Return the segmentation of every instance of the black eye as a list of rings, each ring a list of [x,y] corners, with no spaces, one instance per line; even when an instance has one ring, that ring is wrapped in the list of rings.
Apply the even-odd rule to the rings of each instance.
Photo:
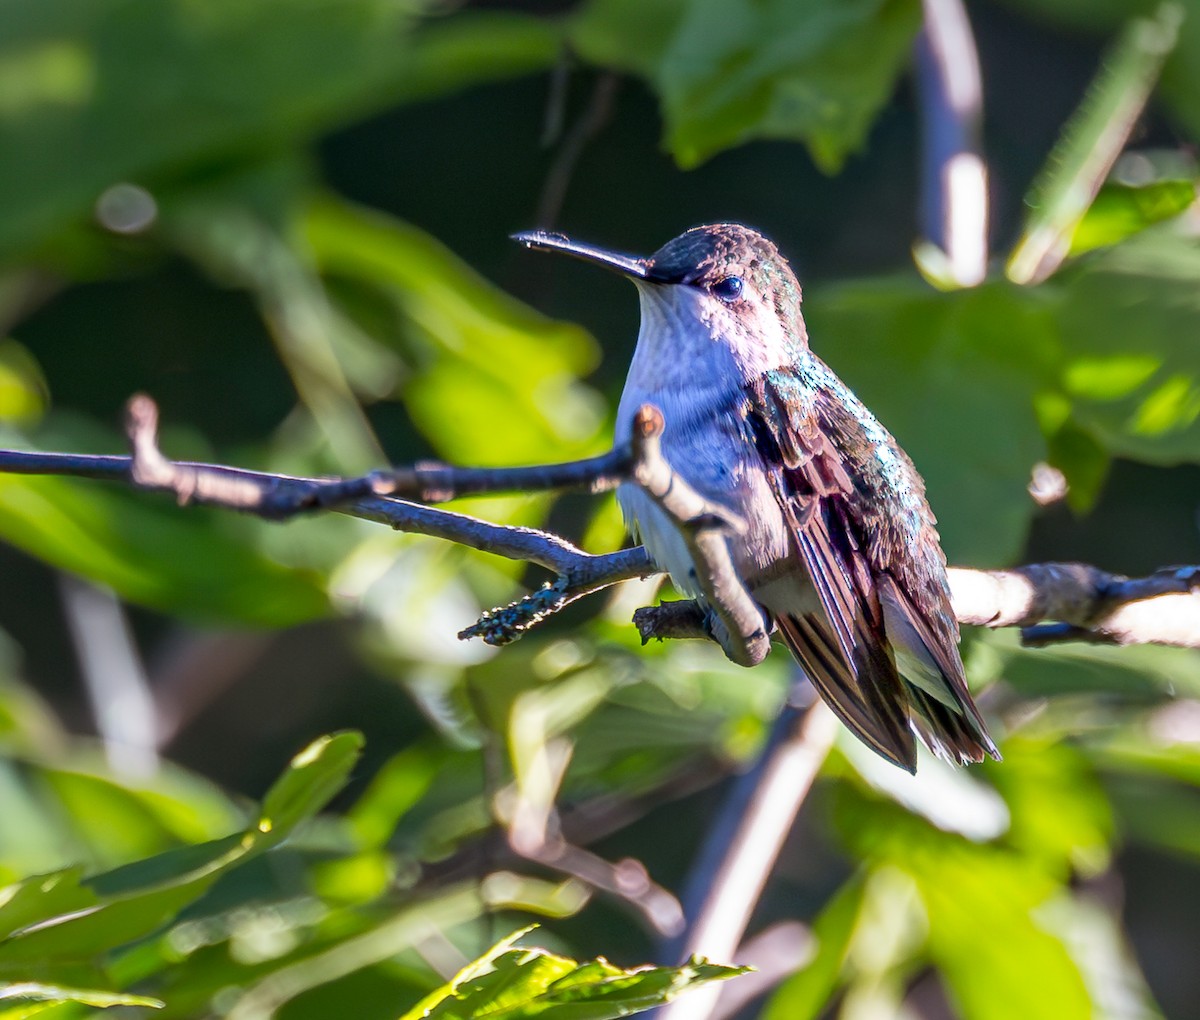
[[[723,302],[732,303],[739,298],[743,290],[743,281],[740,277],[730,276],[719,280],[712,284],[710,288],[711,293]]]

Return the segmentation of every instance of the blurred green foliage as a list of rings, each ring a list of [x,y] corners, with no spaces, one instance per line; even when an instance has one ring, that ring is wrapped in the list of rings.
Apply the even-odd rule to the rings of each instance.
[[[1126,523],[1156,493],[1118,491],[1124,465],[1200,465],[1200,266],[1190,154],[1200,102],[1200,18],[1186,18],[1153,59],[1107,43],[1175,10],[1121,0],[973,3],[989,89],[1005,38],[1042,45],[1049,22],[1092,33],[1077,82],[1026,65],[1012,78],[1058,100],[1017,111],[1023,127],[1053,114],[1043,147],[990,149],[997,189],[1022,194],[1065,118],[1070,123],[1036,188],[1022,238],[1051,223],[1062,265],[1035,287],[994,275],[971,291],[932,287],[906,260],[914,199],[902,185],[914,133],[903,76],[921,13],[916,0],[593,1],[504,11],[375,0],[0,0],[0,442],[17,448],[119,450],[113,392],[162,395],[166,452],[291,473],[348,473],[429,455],[480,464],[556,461],[607,447],[620,324],[631,333],[635,300],[580,270],[501,261],[502,231],[523,227],[581,120],[578,80],[630,74],[612,123],[582,154],[563,215],[631,247],[665,241],[694,207],[709,219],[757,214],[804,270],[813,343],[899,437],[925,475],[950,559],[963,565],[1009,565],[1088,511],[1108,525],[1094,559],[1135,561],[1151,537]],[[505,833],[561,830],[607,859],[639,858],[654,881],[677,890],[712,814],[713,784],[753,759],[789,687],[787,662],[736,672],[711,647],[638,644],[627,619],[652,593],[645,585],[598,598],[502,652],[454,639],[480,613],[542,580],[505,561],[333,515],[278,525],[190,509],[94,483],[0,475],[4,638],[0,659],[0,1020],[152,1006],[173,1017],[480,1016],[609,1017],[649,1008],[690,985],[734,974],[710,963],[627,971],[656,954],[639,906],[517,852]],[[924,760],[917,780],[893,773],[846,737],[831,756],[756,925],[800,916],[815,936],[807,961],[765,999],[763,1016],[1156,1017],[1195,1000],[1193,948],[1126,929],[1118,891],[1141,855],[1166,854],[1200,868],[1200,674],[1194,652],[1164,647],[1021,649],[1011,633],[966,634],[965,660],[1007,760],[959,774]],[[182,727],[168,759],[141,773],[86,731],[55,595],[29,558],[101,584],[130,605],[166,736]],[[612,502],[539,496],[463,501],[464,508],[504,523],[552,526],[600,551],[620,541]],[[1147,143],[1105,177],[1085,157],[1116,121],[1128,129],[1160,66],[1168,129],[1152,112]],[[1064,472],[1071,510],[1040,511],[1025,489],[1039,460]],[[274,634],[263,663],[231,662],[254,632]],[[605,325],[603,349],[584,328],[544,316],[536,305]],[[496,938],[541,917],[540,950]],[[308,745],[272,785],[259,763]],[[540,132],[559,141],[555,157],[534,148]]]

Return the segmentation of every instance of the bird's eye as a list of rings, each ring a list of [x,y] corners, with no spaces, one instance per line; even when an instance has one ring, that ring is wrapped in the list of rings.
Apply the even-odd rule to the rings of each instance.
[[[723,302],[730,303],[735,301],[741,296],[743,289],[743,281],[740,277],[730,276],[721,279],[712,284],[710,288],[711,293]]]

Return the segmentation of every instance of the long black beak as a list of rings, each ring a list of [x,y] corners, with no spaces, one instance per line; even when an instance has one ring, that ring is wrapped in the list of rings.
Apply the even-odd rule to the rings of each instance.
[[[650,260],[620,253],[576,241],[559,232],[540,230],[531,230],[512,235],[512,239],[533,250],[560,252],[588,262],[600,265],[634,278],[646,280],[654,280]]]

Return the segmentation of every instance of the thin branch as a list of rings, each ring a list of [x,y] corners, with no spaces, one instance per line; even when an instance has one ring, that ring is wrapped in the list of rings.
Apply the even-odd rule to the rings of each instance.
[[[157,730],[157,713],[154,695],[150,686],[122,605],[111,591],[71,575],[63,573],[58,575],[63,603],[79,666],[108,763],[117,774],[133,780],[146,780],[157,772],[159,765],[156,742]]]
[[[1080,563],[1044,563],[995,572],[951,567],[948,572],[955,615],[961,624],[999,628],[1020,627],[1022,643],[1031,648],[1071,641],[1122,645],[1151,644],[1200,648],[1200,566],[1168,567],[1142,578],[1132,579]],[[675,601],[637,610],[633,619],[644,643],[654,639],[709,639],[703,610],[693,601]]]
[[[551,227],[557,219],[576,166],[589,142],[601,131],[611,118],[620,78],[612,72],[601,72],[596,79],[586,109],[563,139],[545,180],[535,216],[535,223],[541,227]],[[554,88],[561,87],[560,98],[565,91],[565,79],[559,84],[561,71],[556,67]]]
[[[981,152],[982,86],[978,57],[969,21],[961,0],[923,0],[924,20],[916,45],[918,90],[922,132],[921,183],[922,229],[927,239],[939,249],[945,260],[944,271],[957,286],[975,286],[986,277],[988,248],[988,212],[987,169]]]
[[[578,599],[625,580],[660,572],[642,547],[594,556],[549,531],[504,525],[398,498],[401,492],[431,502],[464,494],[565,487],[604,491],[626,478],[644,486],[678,527],[691,552],[708,608],[682,601],[639,610],[634,619],[643,638],[716,638],[732,661],[749,664],[762,660],[769,645],[769,625],[732,568],[726,537],[743,527],[736,515],[699,497],[662,457],[658,441],[664,423],[655,408],[642,408],[632,441],[595,458],[558,465],[484,469],[422,463],[347,479],[297,477],[166,458],[157,447],[157,410],[149,397],[137,396],[129,402],[126,427],[133,456],[87,455],[0,450],[0,472],[58,475],[124,482],[137,488],[172,493],[179,502],[220,506],[276,521],[316,511],[338,512],[544,567],[555,576],[551,584],[491,613],[461,633],[503,645]],[[1023,628],[1023,638],[1031,647],[1074,639],[1122,644],[1150,643],[1200,648],[1200,566],[1170,568],[1133,580],[1086,565],[1050,563],[1001,571],[949,570],[955,613],[962,624]]]
[[[560,836],[552,836],[535,845],[518,847],[510,838],[510,844],[518,856],[580,881],[585,885],[605,894],[637,915],[654,935],[661,937],[676,935],[683,927],[683,912],[678,900],[665,888],[652,880],[644,865],[635,859],[627,858],[613,864],[591,851],[568,842]]]
[[[634,422],[633,447],[634,461],[633,478],[678,527],[691,556],[695,578],[710,609],[711,632],[730,660],[745,666],[758,665],[770,651],[770,636],[766,617],[739,577],[732,561],[727,539],[729,532],[742,533],[746,525],[727,509],[703,499],[674,472],[662,456],[659,441],[665,425],[661,412],[648,404],[639,409]]]
[[[436,462],[419,462],[411,466],[375,472],[368,476],[375,494],[413,499],[426,503],[446,502],[463,496],[506,492],[577,488],[595,494],[612,490],[631,475],[632,459],[629,446],[619,446],[597,457],[566,463],[509,468],[471,468],[452,466]]]
[[[738,953],[745,930],[785,840],[833,743],[838,724],[824,702],[818,701],[806,710],[787,705],[775,721],[770,742],[754,768],[741,778],[728,797],[722,816],[710,831],[688,881],[689,894],[684,899],[689,924],[684,935],[666,950],[667,956],[682,959],[695,954],[718,960],[754,962]],[[657,1020],[705,1020],[711,1015],[722,990],[715,988],[698,990],[667,1005],[657,1012]]]
[[[1117,644],[1158,644],[1200,648],[1200,566],[1168,567],[1145,577],[1132,579],[1078,563],[1049,563],[991,572],[950,569],[949,574],[955,610],[960,622],[991,627],[1021,627],[1023,643],[1034,647],[1067,640],[1080,640]],[[1039,626],[1044,621],[1055,623]]]

